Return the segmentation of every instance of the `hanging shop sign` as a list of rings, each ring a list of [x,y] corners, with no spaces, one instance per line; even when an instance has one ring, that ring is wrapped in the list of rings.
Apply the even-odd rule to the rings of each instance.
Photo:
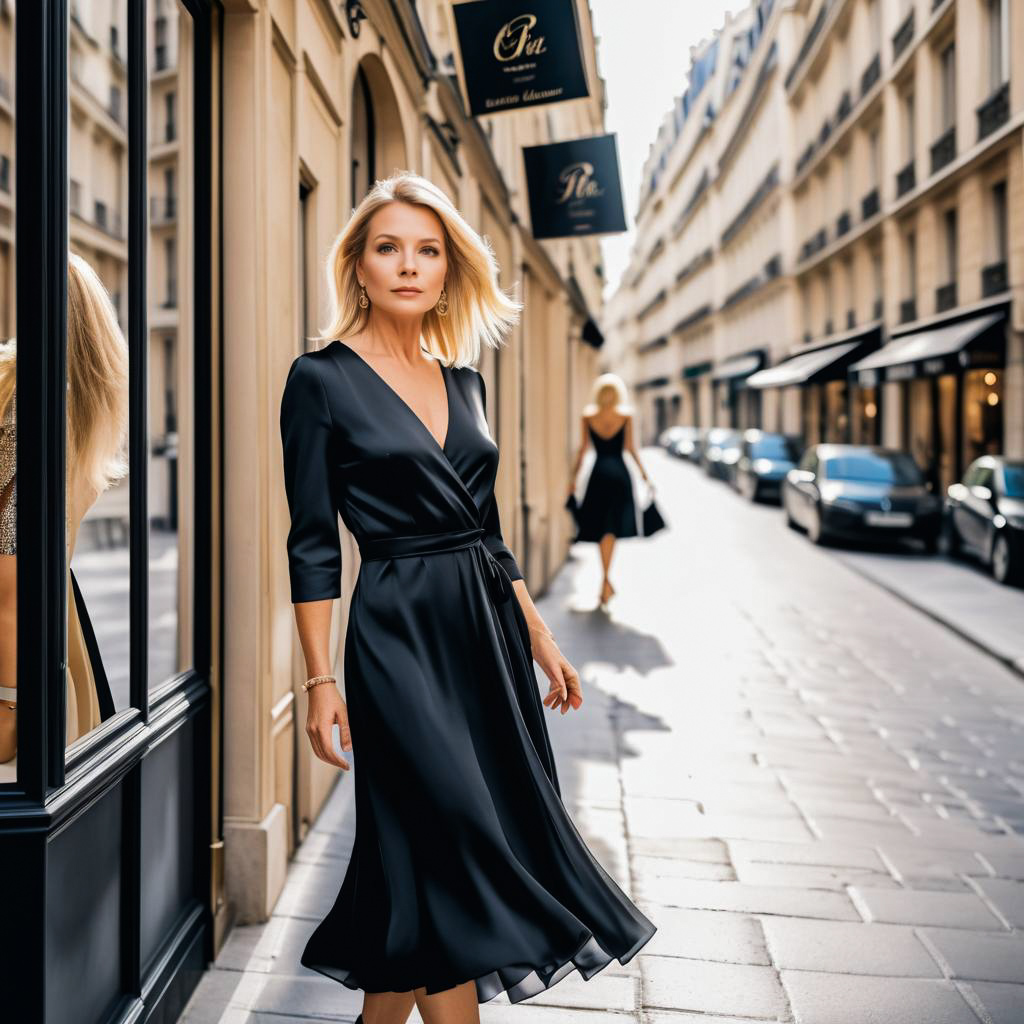
[[[464,79],[470,110],[473,116],[585,97],[589,94],[575,0],[476,0],[455,4],[453,8]]]
[[[615,134],[598,136],[523,148],[533,234],[535,238],[554,238],[622,232],[626,229]]]

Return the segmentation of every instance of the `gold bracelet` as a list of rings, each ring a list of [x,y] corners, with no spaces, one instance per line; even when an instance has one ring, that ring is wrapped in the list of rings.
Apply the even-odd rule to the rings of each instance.
[[[302,685],[302,691],[306,692],[313,687],[322,683],[329,682],[336,682],[336,677],[332,675],[319,675],[307,679]]]

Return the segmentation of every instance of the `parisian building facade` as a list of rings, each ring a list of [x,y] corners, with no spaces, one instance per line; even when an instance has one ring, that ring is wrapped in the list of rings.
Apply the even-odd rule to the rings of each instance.
[[[1007,0],[760,0],[728,19],[716,35],[693,50],[688,88],[664,122],[648,159],[637,214],[637,237],[629,269],[609,305],[609,348],[619,354],[641,401],[647,441],[669,425],[755,427],[797,435],[806,445],[822,441],[883,444],[911,451],[935,486],[945,489],[980,454],[1024,455],[1024,253],[1021,249],[1024,10]]]

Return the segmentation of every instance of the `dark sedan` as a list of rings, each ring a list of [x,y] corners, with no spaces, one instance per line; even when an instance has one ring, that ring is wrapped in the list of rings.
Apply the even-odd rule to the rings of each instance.
[[[744,432],[735,473],[734,484],[739,492],[753,502],[762,498],[779,499],[782,482],[790,469],[794,468],[801,455],[802,445],[799,439],[788,435],[766,432],[756,429],[750,429]]]
[[[731,428],[714,427],[709,429],[704,439],[701,460],[704,469],[710,476],[729,481],[739,456],[741,437],[739,432]]]
[[[949,486],[946,501],[946,525],[950,553],[955,555],[963,551],[970,553],[989,566],[995,579],[1002,584],[1020,583],[1024,577],[1024,460],[1011,460],[995,456],[982,456],[970,464],[961,482]]]
[[[804,528],[812,541],[821,544],[834,537],[853,539],[916,539],[923,542],[928,553],[936,552],[942,525],[942,501],[930,492],[920,469],[910,454],[880,447],[836,444],[818,444],[806,449],[797,467],[789,471],[783,485],[782,500],[788,525]]]

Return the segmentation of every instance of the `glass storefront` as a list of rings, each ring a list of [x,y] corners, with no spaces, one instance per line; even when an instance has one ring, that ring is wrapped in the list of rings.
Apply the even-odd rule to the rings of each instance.
[[[873,387],[853,387],[851,442],[857,444],[876,445],[881,443],[881,415],[880,388]]]
[[[0,331],[0,535],[0,712],[0,860],[18,883],[4,909],[13,943],[5,966],[20,983],[3,994],[10,1020],[76,1024],[132,1019],[175,1019],[212,950],[210,896],[212,797],[212,412],[214,147],[211,126],[213,5],[205,0],[41,0],[0,6]]]
[[[963,441],[962,464],[965,468],[976,458],[985,454],[1002,454],[1003,422],[1003,370],[994,368],[974,368],[965,372],[963,380]]]

